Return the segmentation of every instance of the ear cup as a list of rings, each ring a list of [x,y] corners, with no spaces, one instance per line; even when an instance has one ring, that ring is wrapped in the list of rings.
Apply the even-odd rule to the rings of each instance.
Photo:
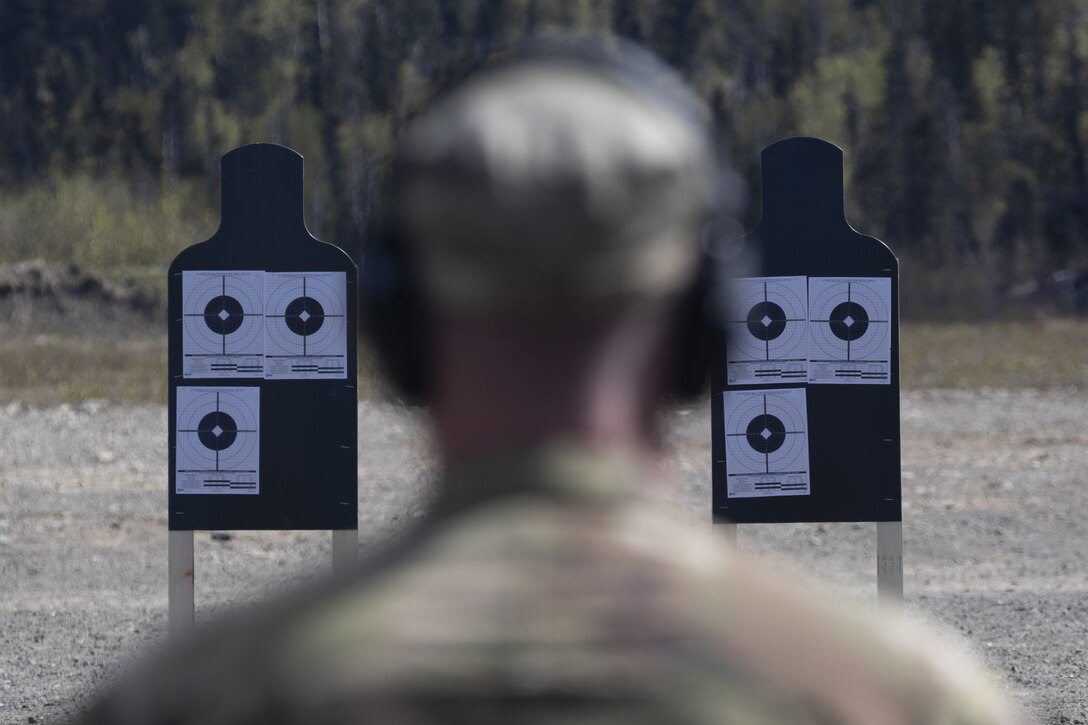
[[[700,259],[696,277],[691,285],[682,294],[671,334],[671,349],[669,392],[674,399],[683,402],[695,400],[705,392],[709,381],[712,346],[718,338],[706,315],[706,304],[710,290],[711,266],[709,258],[704,254]]]
[[[430,321],[410,247],[402,242],[400,230],[393,223],[383,221],[372,225],[365,240],[360,276],[360,331],[365,341],[375,354],[383,372],[407,403],[417,405],[425,403],[430,390],[431,378]]]

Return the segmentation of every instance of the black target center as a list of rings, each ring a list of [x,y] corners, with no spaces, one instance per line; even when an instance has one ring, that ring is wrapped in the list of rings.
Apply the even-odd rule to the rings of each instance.
[[[200,421],[197,428],[198,437],[201,443],[210,450],[221,451],[231,446],[237,437],[238,431],[237,425],[231,416],[221,411],[215,411],[204,416]]]
[[[752,307],[747,316],[747,326],[750,333],[759,340],[766,341],[774,340],[782,334],[785,329],[787,320],[784,310],[777,304],[767,301],[763,301]]]
[[[324,318],[324,310],[318,301],[308,296],[302,296],[289,303],[285,312],[285,320],[288,327],[295,334],[305,336],[313,334],[321,328]]]
[[[242,305],[234,298],[228,295],[220,295],[209,301],[204,312],[204,319],[207,326],[216,334],[231,334],[240,328],[244,318],[244,311]]]
[[[746,437],[750,446],[761,454],[774,453],[785,443],[786,430],[784,425],[780,419],[773,415],[767,414],[762,414],[755,417],[749,424],[746,431]]]
[[[846,341],[854,341],[862,337],[868,329],[869,318],[865,308],[855,302],[849,301],[841,303],[834,308],[829,319],[829,325],[833,334],[840,339]]]

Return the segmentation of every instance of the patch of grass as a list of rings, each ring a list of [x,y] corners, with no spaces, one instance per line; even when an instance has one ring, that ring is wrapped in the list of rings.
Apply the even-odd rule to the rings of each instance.
[[[59,337],[14,340],[0,347],[0,405],[18,401],[37,407],[79,403],[89,400],[165,404],[167,400],[167,344],[164,336],[142,340],[109,342]],[[361,397],[380,387],[372,361],[366,359],[360,345],[358,383]]]
[[[0,348],[0,402],[22,401],[34,406],[47,406],[96,399],[129,402],[166,403],[166,339],[159,339],[119,342],[104,342],[58,338],[10,341]]]
[[[902,326],[902,384],[905,389],[942,388],[1057,388],[1088,387],[1088,321],[1056,320],[1043,322],[911,323]],[[103,398],[114,401],[162,403],[166,401],[166,342],[164,337],[136,341],[108,342],[63,338],[15,339],[0,347],[0,404],[19,400],[38,407]],[[375,382],[374,366],[360,349],[360,393],[382,386]]]
[[[1088,320],[1059,320],[965,323],[908,323],[901,327],[901,383],[904,388],[1060,388],[1088,386]]]
[[[128,268],[165,268],[177,252],[187,246],[205,239],[215,230],[217,213],[203,189],[192,182],[134,184],[127,180],[76,175],[52,178],[46,182],[0,196],[0,262],[13,262],[40,257],[50,262],[75,263],[82,268],[118,277]]]

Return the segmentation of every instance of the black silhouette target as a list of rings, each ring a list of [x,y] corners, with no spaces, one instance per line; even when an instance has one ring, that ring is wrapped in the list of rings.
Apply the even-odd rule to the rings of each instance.
[[[270,274],[268,295],[266,299],[266,356],[342,356],[346,354],[346,277],[341,273],[316,273],[312,274]]]
[[[183,273],[183,355],[210,358],[229,356],[260,356],[263,348],[262,272],[243,271],[233,272],[197,272]]]
[[[810,279],[811,304],[810,331],[812,342],[811,359],[818,361],[864,362],[869,361],[886,362],[890,355],[890,280],[824,279]]]
[[[728,362],[740,363],[796,360],[803,361],[807,355],[805,325],[807,313],[807,292],[804,278],[748,278],[734,280],[734,309],[747,311],[745,318],[731,322],[728,339]]]
[[[224,473],[257,471],[259,451],[259,388],[216,388],[179,386],[177,390],[177,439],[176,465],[180,472],[204,471]]]
[[[855,231],[845,217],[843,150],[817,138],[789,138],[764,149],[761,156],[762,217],[752,232],[733,243],[754,265],[716,287],[730,303],[725,316],[730,323],[715,331],[711,400],[712,508],[715,523],[860,522],[901,522],[901,479],[899,303],[899,261],[884,242]]]
[[[221,157],[221,219],[218,229],[206,240],[179,251],[166,275],[167,316],[168,510],[170,531],[229,530],[349,530],[358,528],[358,419],[357,360],[358,269],[348,253],[311,235],[305,225],[303,159],[296,151],[274,144],[258,143],[231,150]],[[323,354],[334,347],[338,354]]]
[[[726,452],[729,462],[729,475],[766,475],[807,472],[808,468],[805,398],[803,389],[747,392],[726,392],[724,411],[726,418]]]

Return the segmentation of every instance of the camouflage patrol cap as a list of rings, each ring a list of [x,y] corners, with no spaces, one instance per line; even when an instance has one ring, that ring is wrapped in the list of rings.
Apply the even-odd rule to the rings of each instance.
[[[630,300],[666,296],[688,286],[698,257],[698,236],[715,198],[715,154],[693,95],[659,63],[637,63],[621,74],[608,65],[554,53],[484,70],[414,121],[405,132],[399,153],[400,177],[397,214],[418,259],[423,283],[433,300],[463,312],[500,314],[608,311]]]

